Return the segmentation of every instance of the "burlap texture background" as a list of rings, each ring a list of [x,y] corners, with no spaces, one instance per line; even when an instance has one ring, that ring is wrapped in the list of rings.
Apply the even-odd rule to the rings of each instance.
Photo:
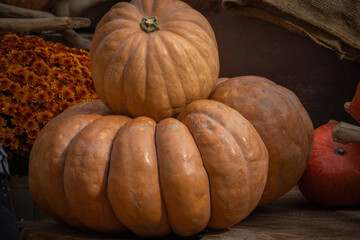
[[[288,1],[282,0],[221,0],[225,10],[238,13],[247,16],[255,17],[276,24],[296,33],[309,37],[319,44],[336,52],[342,59],[355,60],[360,61],[360,0],[292,0]]]

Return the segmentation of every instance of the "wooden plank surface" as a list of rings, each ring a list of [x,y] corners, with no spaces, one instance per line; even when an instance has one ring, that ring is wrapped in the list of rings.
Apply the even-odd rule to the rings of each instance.
[[[297,187],[294,187],[291,191],[278,200],[272,203],[257,207],[252,214],[232,228],[220,231],[206,230],[188,239],[276,239],[360,239],[360,206],[348,208],[331,208],[317,205],[307,200],[302,196]],[[21,240],[75,240],[94,239],[98,240],[119,239],[141,239],[135,236],[127,236],[122,238],[91,233],[85,233],[57,223],[53,221],[26,221],[18,223],[21,233]],[[181,238],[171,235],[164,239],[179,239]]]

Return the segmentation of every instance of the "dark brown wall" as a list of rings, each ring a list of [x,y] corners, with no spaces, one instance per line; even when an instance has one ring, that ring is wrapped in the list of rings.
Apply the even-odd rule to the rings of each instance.
[[[204,14],[212,26],[216,35],[220,58],[220,77],[233,77],[243,75],[257,75],[265,77],[292,90],[299,98],[309,113],[315,127],[317,127],[331,119],[352,123],[356,122],[343,109],[343,105],[346,101],[350,101],[354,95],[357,83],[360,79],[360,63],[342,60],[332,51],[318,45],[310,39],[292,33],[282,28],[258,19],[246,17],[224,11],[221,6],[221,0],[211,0],[207,1],[195,0],[184,0],[190,5]]]

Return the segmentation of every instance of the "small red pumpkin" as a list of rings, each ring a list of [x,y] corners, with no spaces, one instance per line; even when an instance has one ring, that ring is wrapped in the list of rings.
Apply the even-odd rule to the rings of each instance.
[[[348,143],[346,145],[332,141],[332,130],[337,123],[328,123],[321,126],[314,131],[314,143],[312,153],[305,171],[298,184],[300,190],[305,197],[315,202],[326,205],[335,206],[346,206],[360,204],[360,144],[356,143]]]

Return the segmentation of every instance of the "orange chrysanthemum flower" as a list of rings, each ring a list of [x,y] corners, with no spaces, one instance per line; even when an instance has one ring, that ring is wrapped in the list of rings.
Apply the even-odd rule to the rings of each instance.
[[[20,89],[14,94],[14,98],[18,99],[21,102],[25,102],[28,98],[29,97],[28,92],[24,91],[26,90]]]
[[[40,130],[44,127],[47,122],[67,108],[79,102],[98,98],[94,90],[93,83],[90,72],[90,67],[89,52],[82,50],[73,49],[62,45],[44,41],[42,38],[31,35],[26,36],[17,34],[0,32],[0,133],[2,143],[7,153],[10,165],[19,158],[28,157],[33,143]],[[14,174],[18,174],[15,170]]]
[[[29,118],[25,120],[24,125],[25,129],[30,130],[36,129],[38,126],[38,124],[35,118]]]
[[[70,102],[65,101],[63,102],[58,106],[62,109],[60,110],[64,111],[65,110],[72,105]]]
[[[61,63],[64,67],[68,68],[73,65],[73,59],[70,59],[72,58],[65,56],[67,57],[65,57],[61,59]]]
[[[51,90],[50,84],[49,83],[50,81],[43,80],[47,78],[46,77],[41,79],[42,80],[40,84],[38,84],[37,88],[42,90],[48,92]]]
[[[38,78],[36,74],[33,72],[27,71],[25,74],[25,78],[26,84],[33,85],[35,85],[36,81],[37,77]]]
[[[33,100],[32,99],[32,96],[35,94],[36,90],[34,86],[30,85],[26,85],[22,88],[27,92],[28,92],[29,97],[29,101]]]
[[[38,136],[39,133],[39,129],[32,129],[27,131],[29,138],[34,139]],[[32,140],[31,140],[32,142],[34,141]]]
[[[90,94],[89,93],[88,89],[86,87],[82,86],[81,86],[77,88],[76,91],[77,95],[81,98],[85,98],[84,99],[88,97],[89,97]]]
[[[30,109],[26,109],[22,112],[22,116],[23,115],[25,119],[32,118],[34,116],[34,112]]]
[[[14,71],[14,74],[18,76],[23,75],[27,74],[26,73],[26,70],[24,68],[20,67],[18,69],[17,67]]]
[[[18,149],[13,147],[13,142],[15,141],[15,137],[10,135],[5,135],[3,136],[2,136],[1,140],[1,144],[4,146],[11,146],[13,150],[14,149]]]
[[[47,109],[51,109],[52,110],[58,108],[58,104],[57,103],[53,101],[50,101],[44,104]]]
[[[11,82],[8,88],[8,92],[12,94],[14,94],[20,89],[20,85],[19,84],[15,82]]]
[[[71,75],[67,75],[62,78],[62,79],[64,82],[65,83],[69,86],[73,86],[74,83],[75,85],[75,80]]]
[[[34,51],[30,49],[30,50],[25,51],[24,54],[31,59],[31,63],[35,61],[39,60],[39,58]]]
[[[24,66],[28,65],[32,62],[32,58],[27,54],[25,53],[21,53],[21,55],[19,57],[19,63]]]
[[[51,120],[51,119],[53,115],[54,114],[49,111],[45,110],[42,111],[37,114],[37,117],[38,121],[42,123],[46,123]]]
[[[54,107],[53,111],[54,115],[57,115],[63,112],[63,109],[59,106],[55,109]]]
[[[48,91],[41,90],[39,91],[35,94],[35,99],[33,99],[37,102],[45,102],[50,100],[49,96],[47,92]]]
[[[0,69],[3,68],[7,68],[9,63],[8,64],[8,60],[4,57],[0,57]]]
[[[91,74],[89,68],[82,66],[78,69],[80,69],[82,73],[82,76],[86,79],[91,77]]]
[[[82,71],[79,69],[74,67],[69,70],[69,71],[72,76],[76,78],[78,78],[82,77]]]
[[[7,103],[3,100],[1,101],[0,102],[0,109],[2,113],[3,113],[7,105]]]
[[[34,52],[40,57],[45,60],[48,60],[49,58],[49,56],[47,48],[43,47],[36,47]]]
[[[11,119],[11,123],[15,126],[22,126],[24,122],[24,120],[25,119],[21,118],[17,117],[19,118],[13,118]]]
[[[56,81],[52,83],[52,89],[61,90],[66,86],[62,83],[64,82],[58,81]]]
[[[3,42],[9,42],[11,43],[18,42],[20,38],[18,38],[20,37],[14,34],[7,34],[1,37],[3,37]]]
[[[4,147],[6,145],[10,145],[13,149],[17,149],[19,145],[19,141],[15,139],[14,131],[12,129],[8,128],[3,128],[1,132],[0,131],[1,143]]]
[[[53,55],[50,57],[50,63],[54,65],[59,65],[61,63],[62,57],[61,55],[57,54]]]
[[[5,126],[7,122],[5,118],[1,116],[0,117],[0,128],[4,127]]]
[[[21,54],[21,51],[15,50],[14,49],[12,50],[8,53],[8,58],[10,62],[19,62],[19,58]]]
[[[9,104],[8,103],[5,107],[4,113],[8,115],[9,115],[13,116],[16,111],[16,109],[14,105]]]
[[[64,87],[61,91],[61,97],[64,99],[73,99],[75,95],[74,92],[75,91],[70,90],[72,89],[68,87]]]
[[[34,62],[32,66],[35,70],[36,72],[41,73],[45,72],[46,71],[48,67],[45,63],[45,62],[41,60],[37,60],[39,61]]]
[[[10,79],[6,78],[1,78],[0,81],[0,90],[4,91],[8,90],[10,86],[12,83]]]
[[[34,98],[33,97],[32,102],[29,103],[30,107],[35,111],[39,111],[38,110],[42,105],[42,103],[37,100],[35,95]]]
[[[89,88],[93,88],[93,81],[89,79],[84,79],[84,85],[85,85]]]
[[[16,135],[22,135],[24,132],[24,128],[20,126],[16,126],[14,129],[15,136]]]

